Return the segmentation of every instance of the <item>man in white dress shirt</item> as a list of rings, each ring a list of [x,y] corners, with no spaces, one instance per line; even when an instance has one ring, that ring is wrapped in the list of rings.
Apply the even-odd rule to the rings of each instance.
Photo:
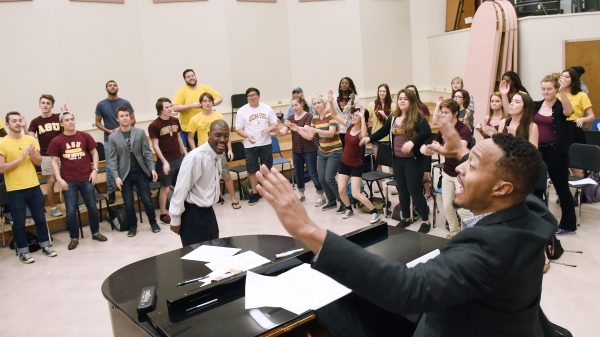
[[[170,203],[169,212],[171,219],[171,230],[180,236],[183,247],[204,241],[216,239],[220,236],[217,220],[212,205],[218,201],[220,196],[219,183],[221,172],[221,157],[227,147],[229,139],[229,126],[224,120],[216,120],[210,125],[209,137],[207,142],[190,152],[185,156],[181,165],[175,189]]]

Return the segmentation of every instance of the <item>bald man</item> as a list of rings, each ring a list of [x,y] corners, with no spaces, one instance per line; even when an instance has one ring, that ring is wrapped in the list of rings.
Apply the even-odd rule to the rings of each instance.
[[[218,201],[220,196],[219,183],[221,172],[221,158],[229,141],[229,126],[224,120],[216,120],[211,123],[207,142],[188,153],[183,159],[170,205],[169,212],[171,219],[171,230],[180,236],[183,247],[204,241],[216,239],[219,237],[219,229],[215,214],[212,206]]]

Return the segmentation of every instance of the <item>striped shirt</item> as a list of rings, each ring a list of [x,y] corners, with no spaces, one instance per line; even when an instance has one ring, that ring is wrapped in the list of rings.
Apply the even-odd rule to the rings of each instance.
[[[311,126],[317,129],[327,131],[329,130],[330,126],[335,126],[336,130],[333,137],[324,137],[319,134],[319,143],[320,151],[324,153],[330,153],[342,150],[342,146],[339,133],[339,126],[337,121],[331,117],[331,115],[328,111],[321,120],[319,114],[315,115],[312,120]]]

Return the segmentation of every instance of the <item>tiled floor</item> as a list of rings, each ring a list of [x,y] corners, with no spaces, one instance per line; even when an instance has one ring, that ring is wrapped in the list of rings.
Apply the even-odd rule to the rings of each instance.
[[[163,225],[161,233],[153,234],[147,222],[139,226],[137,236],[129,239],[124,232],[111,232],[107,222],[101,223],[101,232],[108,237],[108,242],[102,243],[91,240],[88,227],[83,228],[85,236],[76,250],[67,251],[69,236],[67,232],[54,233],[54,249],[59,253],[55,258],[44,257],[39,251],[31,255],[37,260],[31,265],[21,264],[9,248],[0,249],[0,323],[0,336],[44,335],[49,336],[112,336],[107,304],[101,293],[100,287],[105,278],[118,269],[135,261],[182,247],[179,238]],[[600,204],[584,204],[581,226],[577,234],[560,238],[565,249],[582,250],[584,254],[565,253],[559,262],[578,265],[576,268],[553,264],[544,278],[542,304],[545,313],[551,321],[569,329],[575,337],[597,336],[600,329],[600,292],[598,288],[600,249],[596,239],[600,237],[598,222],[600,215]],[[222,237],[251,234],[270,234],[287,235],[266,201],[262,200],[256,205],[251,207],[244,201],[240,210],[233,210],[229,203],[215,206]],[[324,212],[314,206],[316,196],[313,185],[308,183],[305,206],[310,214],[321,225],[341,235],[369,224],[369,215],[358,212],[351,218],[344,220],[332,210]],[[431,230],[430,235],[445,236],[444,217],[440,212],[437,227]],[[550,208],[554,214],[561,214],[553,193]],[[408,227],[412,230],[418,230],[418,223]]]

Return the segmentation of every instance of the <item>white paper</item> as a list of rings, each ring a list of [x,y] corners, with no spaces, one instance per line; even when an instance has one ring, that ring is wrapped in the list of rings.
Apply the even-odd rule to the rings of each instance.
[[[591,185],[597,185],[597,183],[592,179],[588,178],[584,178],[579,180],[573,181],[569,181],[569,185],[572,186]]]
[[[217,270],[225,270],[236,269],[244,271],[251,269],[266,263],[270,262],[270,260],[266,258],[259,255],[252,251],[248,251],[234,256],[227,257],[218,261],[205,264],[207,267],[214,271]]]
[[[424,263],[429,260],[434,258],[439,255],[440,255],[440,251],[441,250],[437,249],[416,259],[406,264],[407,268],[411,268],[415,266],[420,263]]]
[[[272,277],[260,275],[250,272],[247,273],[246,281],[245,308],[249,309],[263,307],[280,307],[285,309],[298,315],[309,310],[315,310],[340,298],[352,291],[329,277],[313,269],[307,264],[303,264],[276,277]]]
[[[215,246],[203,245],[198,248],[187,254],[180,259],[200,261],[205,262],[215,262],[227,257],[234,255],[240,251],[240,248],[221,247]]]

